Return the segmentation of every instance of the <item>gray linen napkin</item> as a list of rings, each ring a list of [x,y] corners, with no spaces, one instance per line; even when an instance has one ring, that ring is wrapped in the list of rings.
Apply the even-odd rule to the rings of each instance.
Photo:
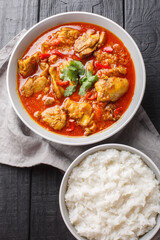
[[[73,160],[81,153],[91,147],[95,146],[96,144],[80,147],[62,145],[50,142],[42,138],[26,127],[13,110],[7,93],[6,84],[6,72],[8,60],[15,45],[20,38],[24,34],[26,30],[24,30],[8,43],[4,48],[0,50],[0,120],[0,163],[18,167],[30,167],[41,163],[50,165],[65,171]],[[159,152],[160,148],[160,136],[151,122],[143,108],[141,106],[137,113],[130,123],[118,134],[108,140],[103,141],[97,144],[102,144],[111,142],[115,142],[130,145],[146,153],[156,164],[160,169],[160,156]],[[154,239],[156,240],[160,239],[160,230]]]

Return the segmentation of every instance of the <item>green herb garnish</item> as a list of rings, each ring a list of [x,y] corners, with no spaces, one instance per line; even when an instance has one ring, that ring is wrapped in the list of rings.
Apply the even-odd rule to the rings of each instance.
[[[75,61],[71,60],[70,63],[70,65],[66,67],[62,70],[61,69],[61,73],[60,78],[64,80],[65,81],[69,81],[67,80],[72,81],[78,83],[79,76],[84,74],[85,73],[85,69],[83,64],[79,61]]]
[[[85,75],[85,70],[84,66],[80,61],[72,60],[70,62],[70,65],[64,68],[61,72],[60,78],[64,80],[65,81],[69,81],[73,83],[75,85],[69,85],[71,86],[67,87],[64,93],[64,96],[69,96],[73,94],[76,90],[76,89],[78,82],[78,80],[81,85],[79,92],[79,95],[85,95],[87,89],[91,88],[92,85],[98,80],[98,76],[97,75],[93,75],[91,71],[87,71]],[[80,80],[78,79],[83,75],[84,75]]]
[[[78,77],[77,70],[76,68],[72,66],[69,66],[67,67],[62,70],[62,75],[61,73],[60,78],[64,80],[65,81],[72,81],[78,83]]]
[[[67,96],[71,96],[76,90],[77,85],[71,85],[67,87],[64,93],[65,98]]]
[[[84,75],[85,71],[84,64],[83,66],[82,62],[74,60],[71,60],[70,65],[71,66],[75,67],[78,73],[78,75]]]
[[[86,74],[80,81],[81,86],[79,91],[79,95],[85,95],[86,91],[90,88],[91,88],[94,83],[98,80],[98,76],[97,75],[93,75],[91,71],[88,70],[86,73]]]

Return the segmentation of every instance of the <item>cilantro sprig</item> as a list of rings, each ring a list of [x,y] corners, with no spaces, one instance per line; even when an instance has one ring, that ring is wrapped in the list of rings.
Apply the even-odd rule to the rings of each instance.
[[[85,71],[84,64],[83,66],[82,62],[74,60],[71,60],[70,65],[71,66],[76,68],[78,73],[78,75],[84,75]]]
[[[81,96],[85,95],[86,91],[91,88],[94,83],[98,80],[98,76],[97,75],[93,75],[91,71],[88,70],[86,73],[86,74],[80,81],[81,86],[79,90],[79,95],[83,95]]]
[[[71,85],[65,89],[64,96],[71,96],[76,90],[78,82],[81,84],[80,90],[79,91],[79,95],[85,95],[87,89],[91,88],[91,87],[98,79],[97,75],[93,75],[91,71],[87,71],[85,74],[85,69],[83,64],[80,61],[72,60],[70,61],[70,65],[64,68],[61,72],[60,78],[64,80],[62,81],[69,81],[73,84]]]
[[[84,75],[85,71],[84,65],[79,61],[74,60],[76,61],[71,60],[70,63],[70,65],[66,67],[62,70],[61,69],[61,73],[60,78],[64,80],[65,81],[72,81],[76,83],[78,83],[78,80],[80,75]]]
[[[62,72],[60,76],[60,78],[64,80],[65,81],[72,81],[76,83],[78,83],[78,78],[77,69],[75,67],[71,66],[68,66],[61,71]]]
[[[64,96],[71,96],[76,90],[77,85],[71,85],[69,86],[68,86],[64,92]]]

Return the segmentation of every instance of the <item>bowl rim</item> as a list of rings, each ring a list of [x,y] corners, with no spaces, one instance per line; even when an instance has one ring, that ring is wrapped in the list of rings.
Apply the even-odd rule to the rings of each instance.
[[[104,151],[108,149],[116,149],[122,151],[129,151],[130,153],[139,155],[144,163],[148,166],[155,175],[157,180],[160,182],[160,170],[152,160],[151,158],[141,151],[131,146],[123,144],[115,143],[107,143],[109,144],[104,144],[100,145],[90,148],[82,153],[70,164],[63,177],[61,183],[59,193],[59,206],[62,218],[68,229],[77,240],[85,240],[87,239],[79,235],[76,231],[74,227],[70,222],[69,217],[64,213],[65,209],[68,213],[67,206],[66,208],[64,197],[67,185],[68,179],[74,167],[75,167],[81,163],[88,155],[91,155],[98,151]],[[158,214],[157,217],[157,221],[155,226],[149,231],[139,238],[139,240],[151,240],[156,234],[159,231],[160,227],[160,214]],[[147,239],[145,235],[148,234],[148,233],[152,231],[151,235]]]
[[[60,143],[61,144],[75,146],[82,146],[87,144],[87,145],[99,142],[103,140],[107,139],[111,137],[122,130],[131,120],[136,113],[142,101],[144,95],[146,84],[146,72],[143,58],[141,53],[136,43],[126,30],[124,29],[118,24],[112,20],[106,17],[102,16],[98,14],[80,11],[75,11],[71,12],[68,12],[56,14],[42,20],[31,27],[19,40],[15,46],[13,51],[10,57],[7,70],[7,91],[13,108],[16,113],[23,123],[34,132],[43,138],[44,138],[52,142]],[[136,106],[126,120],[122,122],[120,126],[115,129],[111,132],[103,135],[101,136],[99,135],[106,131],[107,131],[108,128],[104,130],[89,136],[85,137],[84,136],[78,137],[71,137],[66,135],[56,134],[57,133],[52,132],[52,136],[47,136],[46,131],[48,132],[49,131],[45,129],[44,133],[40,132],[36,129],[29,123],[27,121],[19,112],[17,108],[14,103],[14,97],[13,99],[10,92],[9,83],[9,76],[10,70],[12,63],[12,59],[19,45],[24,39],[27,35],[40,25],[46,22],[51,19],[53,19],[60,16],[71,15],[75,15],[73,14],[78,14],[82,15],[82,14],[90,16],[94,16],[103,19],[105,22],[106,20],[110,23],[114,25],[122,31],[128,37],[129,41],[133,44],[136,49],[142,67],[143,79],[143,85],[142,87],[140,96]],[[30,116],[26,110],[25,110],[32,120],[32,121],[36,121]],[[89,138],[93,136],[93,135],[97,136],[99,136],[92,139]],[[71,139],[75,139],[79,141],[69,141]],[[60,140],[55,137],[58,135],[60,139],[61,138]],[[44,128],[36,122],[40,127]],[[46,30],[46,31],[50,29],[51,28],[47,29]],[[22,106],[24,105],[21,102]],[[130,105],[129,105],[127,109],[128,109]],[[109,128],[113,126],[111,124],[111,126]],[[83,142],[81,141],[83,138]]]

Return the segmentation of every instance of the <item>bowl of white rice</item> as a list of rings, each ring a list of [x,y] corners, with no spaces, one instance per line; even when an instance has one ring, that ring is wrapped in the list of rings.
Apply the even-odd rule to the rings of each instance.
[[[160,228],[160,171],[150,158],[140,151],[127,145],[113,144],[105,144],[89,149],[76,158],[67,170],[62,180],[59,195],[60,210],[64,221],[66,225],[75,238],[79,240],[149,240],[153,238]]]

